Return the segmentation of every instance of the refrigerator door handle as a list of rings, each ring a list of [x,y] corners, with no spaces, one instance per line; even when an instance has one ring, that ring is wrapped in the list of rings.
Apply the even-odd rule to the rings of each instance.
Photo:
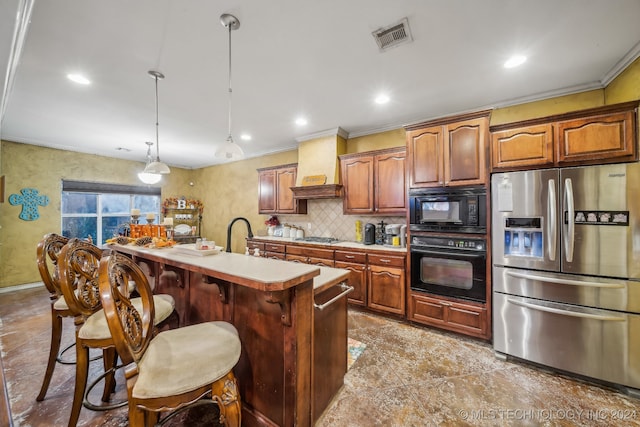
[[[554,179],[548,179],[548,197],[547,214],[548,222],[547,220],[548,252],[550,261],[555,261],[556,257],[557,237],[557,218],[556,214],[557,210],[556,191],[556,184]]]
[[[573,262],[575,229],[575,214],[573,193],[572,186],[572,180],[568,177],[565,181],[565,199],[567,211],[567,231],[563,236],[565,251],[565,257],[567,262]]]
[[[541,275],[526,273],[510,270],[506,270],[505,274],[512,277],[551,283],[579,286],[612,289],[624,289],[626,285],[617,283],[607,283],[589,282],[585,281],[543,276]]]
[[[588,319],[604,321],[624,321],[627,319],[625,317],[617,316],[608,316],[565,310],[554,308],[512,299],[507,297],[507,301],[512,304],[531,309],[556,314]]]

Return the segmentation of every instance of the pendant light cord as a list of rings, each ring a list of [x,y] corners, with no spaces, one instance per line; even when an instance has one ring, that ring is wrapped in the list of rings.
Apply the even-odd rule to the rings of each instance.
[[[229,39],[228,66],[228,129],[228,140],[233,143],[232,134],[232,87],[231,83],[232,69],[232,64],[231,62],[232,58],[231,35],[232,30],[232,26],[230,23],[228,26]]]
[[[159,155],[159,117],[158,88],[158,75],[154,75],[155,81],[155,90],[156,112],[156,149],[157,153],[156,157],[156,161],[160,162]]]

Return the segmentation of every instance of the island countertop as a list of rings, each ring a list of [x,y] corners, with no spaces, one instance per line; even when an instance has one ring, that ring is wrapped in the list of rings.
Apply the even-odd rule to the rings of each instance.
[[[236,327],[242,346],[241,357],[234,369],[242,401],[242,423],[244,427],[312,426],[343,384],[347,366],[347,299],[349,270],[222,252],[209,255],[191,253],[188,246],[157,249],[115,244],[106,248],[131,256],[143,271],[156,293],[172,295],[181,326],[220,320],[230,322]]]
[[[131,245],[113,245],[105,248],[133,255],[143,256],[148,259],[179,267],[187,267],[192,271],[196,271],[211,277],[224,280],[263,291],[278,291],[288,289],[320,275],[320,267],[313,265],[276,260],[233,253],[221,252],[217,254],[204,256],[186,254],[175,247],[171,248],[153,249]]]

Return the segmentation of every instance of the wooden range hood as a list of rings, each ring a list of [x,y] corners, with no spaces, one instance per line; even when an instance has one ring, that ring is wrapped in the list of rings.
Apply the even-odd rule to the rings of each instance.
[[[313,185],[290,187],[293,193],[294,199],[316,199],[339,198],[343,197],[342,186],[341,184],[324,184],[320,185]]]
[[[348,134],[342,129],[338,128],[312,135],[298,140],[298,162],[296,186],[291,187],[294,199],[317,199],[342,198],[343,192],[340,177],[338,156],[346,153],[346,141]]]

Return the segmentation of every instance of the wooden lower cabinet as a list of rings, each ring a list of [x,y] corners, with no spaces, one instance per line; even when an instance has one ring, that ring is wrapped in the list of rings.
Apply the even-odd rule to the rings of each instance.
[[[405,272],[404,267],[394,267],[386,265],[375,265],[369,264],[367,273],[368,277],[368,291],[367,296],[369,308],[390,313],[401,315],[405,315]],[[382,257],[386,259],[391,257]]]
[[[278,244],[265,243],[249,239],[247,244],[251,251],[257,247],[261,252],[262,256],[294,262],[346,269],[351,271],[347,283],[355,289],[348,296],[349,304],[361,306],[378,312],[404,316],[406,312],[406,282],[405,261],[406,255],[389,254],[379,251],[362,251],[342,248],[334,250],[292,243]]]
[[[488,329],[488,313],[485,305],[462,302],[455,300],[432,296],[425,294],[412,292],[409,299],[409,320],[415,322],[433,326],[453,331],[480,338],[488,339],[490,331]]]
[[[350,270],[350,274],[347,283],[355,289],[348,296],[348,303],[363,306],[367,306],[367,275],[366,254],[359,252],[341,251],[335,250],[335,267]]]

